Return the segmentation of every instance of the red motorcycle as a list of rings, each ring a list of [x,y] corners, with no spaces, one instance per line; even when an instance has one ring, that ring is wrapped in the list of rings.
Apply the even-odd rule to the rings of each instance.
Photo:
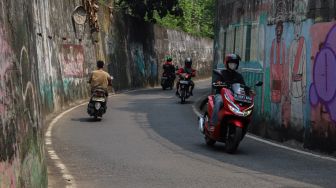
[[[191,95],[190,94],[190,81],[192,76],[191,74],[183,73],[179,75],[179,94],[178,98],[179,97],[181,101],[181,104],[185,103],[187,98],[188,99]]]
[[[225,143],[225,148],[228,153],[234,153],[237,149],[241,140],[243,139],[247,132],[248,126],[250,122],[253,113],[254,105],[254,99],[255,93],[250,87],[237,83],[229,85],[224,83],[217,83],[212,85],[220,90],[224,105],[221,109],[218,114],[219,124],[215,126],[209,126],[210,121],[212,117],[212,113],[214,108],[214,95],[208,96],[207,106],[207,110],[203,116],[199,118],[199,128],[201,132],[205,137],[205,141],[208,146],[213,146],[217,142],[221,142]],[[259,82],[254,86],[262,86],[264,82]]]

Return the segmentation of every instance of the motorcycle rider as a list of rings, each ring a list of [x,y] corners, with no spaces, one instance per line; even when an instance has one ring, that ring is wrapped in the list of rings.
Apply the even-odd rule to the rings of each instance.
[[[105,62],[101,60],[98,60],[97,63],[97,70],[94,70],[91,74],[88,83],[92,84],[91,85],[91,93],[93,93],[95,89],[99,88],[105,90],[105,95],[108,96],[108,86],[111,86],[113,77],[110,76],[110,74],[103,70]]]
[[[185,73],[190,75],[190,84],[191,86],[190,95],[193,96],[194,83],[191,79],[191,77],[195,77],[196,75],[196,70],[194,69],[192,69],[192,60],[189,56],[188,58],[186,58],[184,63],[184,67],[179,69],[178,70],[176,74],[177,75],[181,76],[181,75]],[[179,79],[176,84],[176,95],[179,95],[179,83],[180,79]]]
[[[172,62],[172,58],[171,56],[167,56],[166,58],[166,62],[163,65],[163,70],[164,70],[163,74],[170,75],[168,76],[172,78],[171,79],[175,80],[176,76],[175,75],[175,68]]]
[[[222,83],[230,85],[234,83],[239,83],[245,85],[245,82],[242,75],[236,71],[238,69],[240,60],[241,60],[240,56],[236,54],[227,54],[225,58],[224,64],[225,64],[226,69],[222,70],[221,73],[222,77],[218,76],[214,79],[214,83],[218,84]],[[216,89],[216,94],[214,98],[214,107],[210,124],[210,126],[214,126],[218,124],[218,114],[223,105],[223,101],[220,91],[221,93],[220,89]]]

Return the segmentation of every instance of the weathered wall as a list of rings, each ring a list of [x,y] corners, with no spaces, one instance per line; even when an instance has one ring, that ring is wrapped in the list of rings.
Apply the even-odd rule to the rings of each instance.
[[[215,66],[220,65],[225,53],[234,52],[239,53],[243,57],[242,72],[250,84],[257,80],[263,79],[264,85],[258,94],[256,120],[252,127],[252,131],[263,136],[281,141],[288,141],[294,139],[304,143],[304,147],[323,150],[331,153],[336,150],[336,86],[333,82],[336,78],[334,72],[336,68],[336,0],[270,0],[260,1],[240,0],[236,1],[228,0],[218,0],[218,5],[216,25],[215,54]]]
[[[46,187],[47,183],[44,146],[43,139],[44,117],[51,112],[58,111],[70,102],[75,100],[84,98],[88,96],[86,81],[86,75],[90,62],[95,62],[95,54],[94,47],[88,37],[84,36],[81,42],[75,36],[75,31],[71,16],[75,6],[79,5],[80,1],[53,1],[43,0],[29,1],[9,0],[0,2],[0,120],[0,187]]]
[[[67,1],[63,0],[56,1],[48,0],[29,0],[25,1],[13,0],[1,0],[0,5],[0,187],[46,187],[47,183],[43,133],[45,118],[50,113],[60,111],[76,100],[88,98],[89,92],[87,80],[88,73],[93,70],[97,59],[102,59],[106,61],[108,71],[115,77],[114,84],[115,89],[124,89],[157,85],[164,55],[172,54],[176,62],[180,64],[185,55],[191,56],[196,60],[195,66],[199,71],[201,77],[208,75],[212,57],[212,41],[206,39],[194,38],[177,31],[167,30],[119,14],[111,15],[107,7],[101,6],[99,10],[98,21],[101,31],[96,35],[91,33],[93,24],[72,19],[78,5],[88,6],[88,1],[80,0]]]
[[[115,88],[119,89],[140,87],[153,86],[157,84],[162,72],[162,65],[164,62],[164,57],[169,54],[173,56],[173,61],[177,66],[182,66],[183,62],[186,57],[192,57],[194,61],[193,66],[198,70],[198,78],[206,77],[210,75],[210,71],[213,60],[213,41],[209,39],[204,39],[191,36],[179,31],[169,30],[140,21],[130,17],[122,15],[116,12],[109,16],[109,10],[103,7],[100,17],[106,18],[101,22],[102,28],[100,37],[103,42],[103,49],[107,62],[109,62],[109,70],[115,78],[114,83]]]

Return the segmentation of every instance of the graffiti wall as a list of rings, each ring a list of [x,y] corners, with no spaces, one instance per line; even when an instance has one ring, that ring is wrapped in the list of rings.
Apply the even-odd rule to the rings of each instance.
[[[336,71],[336,46],[336,32],[335,11],[336,1],[332,0],[323,1],[303,0],[277,0],[255,1],[241,0],[237,1],[218,1],[217,29],[216,29],[214,66],[221,66],[225,53],[240,53],[243,59],[241,71],[245,77],[251,84],[259,79],[264,80],[264,85],[258,93],[262,97],[257,100],[258,112],[255,116],[255,125],[251,126],[251,131],[262,136],[285,142],[295,140],[302,143],[303,147],[322,150],[331,153],[336,150],[336,85],[331,81],[335,79],[334,69]],[[227,13],[221,9],[232,11],[232,14]]]
[[[191,36],[179,31],[171,30],[137,20],[131,17],[120,14],[114,11],[113,16],[103,16],[110,14],[110,9],[102,7],[101,17],[106,18],[101,23],[101,39],[105,45],[103,45],[103,50],[109,64],[109,70],[115,78],[114,83],[115,89],[119,89],[154,86],[158,84],[162,73],[162,66],[165,60],[165,56],[171,55],[173,59],[173,63],[178,66],[182,66],[185,58],[189,57],[193,58],[193,66],[198,72],[198,78],[210,77],[213,58],[213,40],[201,38]],[[110,21],[110,25],[106,24]]]
[[[95,66],[91,66],[96,60],[95,44],[91,40],[90,35],[84,34],[85,30],[83,25],[78,24],[70,17],[75,14],[76,7],[81,6],[82,0],[70,2],[41,0],[33,1],[0,1],[0,125],[0,187],[47,187],[47,179],[46,156],[44,150],[43,138],[45,126],[45,117],[52,112],[57,112],[76,100],[88,97],[88,90],[86,82],[88,73]]]
[[[194,66],[199,72],[199,77],[210,76],[209,68],[212,62],[212,40],[204,39],[189,36],[181,32],[161,28],[112,11],[112,7],[102,4],[97,5],[98,1],[88,1],[76,0],[72,1],[32,0],[22,1],[14,0],[0,2],[0,159],[0,187],[47,187],[47,181],[46,156],[44,152],[43,138],[45,126],[45,117],[55,112],[59,112],[78,100],[89,98],[88,74],[96,67],[96,59],[106,60],[106,68],[115,78],[113,86],[116,90],[158,85],[161,68],[165,55],[172,55],[176,64],[181,66],[183,59],[187,56],[194,58]]]

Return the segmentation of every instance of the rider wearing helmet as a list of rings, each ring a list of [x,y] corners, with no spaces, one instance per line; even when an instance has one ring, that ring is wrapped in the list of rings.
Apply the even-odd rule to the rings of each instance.
[[[179,69],[176,74],[180,76],[181,75],[185,73],[190,75],[190,81],[191,89],[190,93],[191,97],[193,95],[194,83],[191,79],[191,77],[195,77],[196,75],[196,70],[194,69],[192,69],[192,59],[188,57],[189,58],[186,58],[184,63],[184,67]],[[179,87],[179,79],[176,84],[176,95],[179,95],[179,91],[178,93]]]
[[[228,84],[239,83],[245,85],[245,82],[242,75],[241,74],[237,72],[238,66],[239,68],[239,63],[241,59],[239,55],[235,54],[227,54],[225,58],[224,62],[226,69],[220,72],[222,76],[217,78],[215,78],[215,82],[213,83],[223,83]],[[212,114],[212,118],[210,124],[212,126],[214,126],[218,124],[218,112],[219,112],[223,105],[223,101],[220,93],[220,89],[216,89],[216,94],[214,100],[215,104],[214,109]]]
[[[173,64],[172,63],[172,57],[170,56],[166,56],[166,62],[163,64],[163,68],[164,72],[162,73],[169,75],[170,77],[171,75],[174,80],[175,78],[175,68]]]

